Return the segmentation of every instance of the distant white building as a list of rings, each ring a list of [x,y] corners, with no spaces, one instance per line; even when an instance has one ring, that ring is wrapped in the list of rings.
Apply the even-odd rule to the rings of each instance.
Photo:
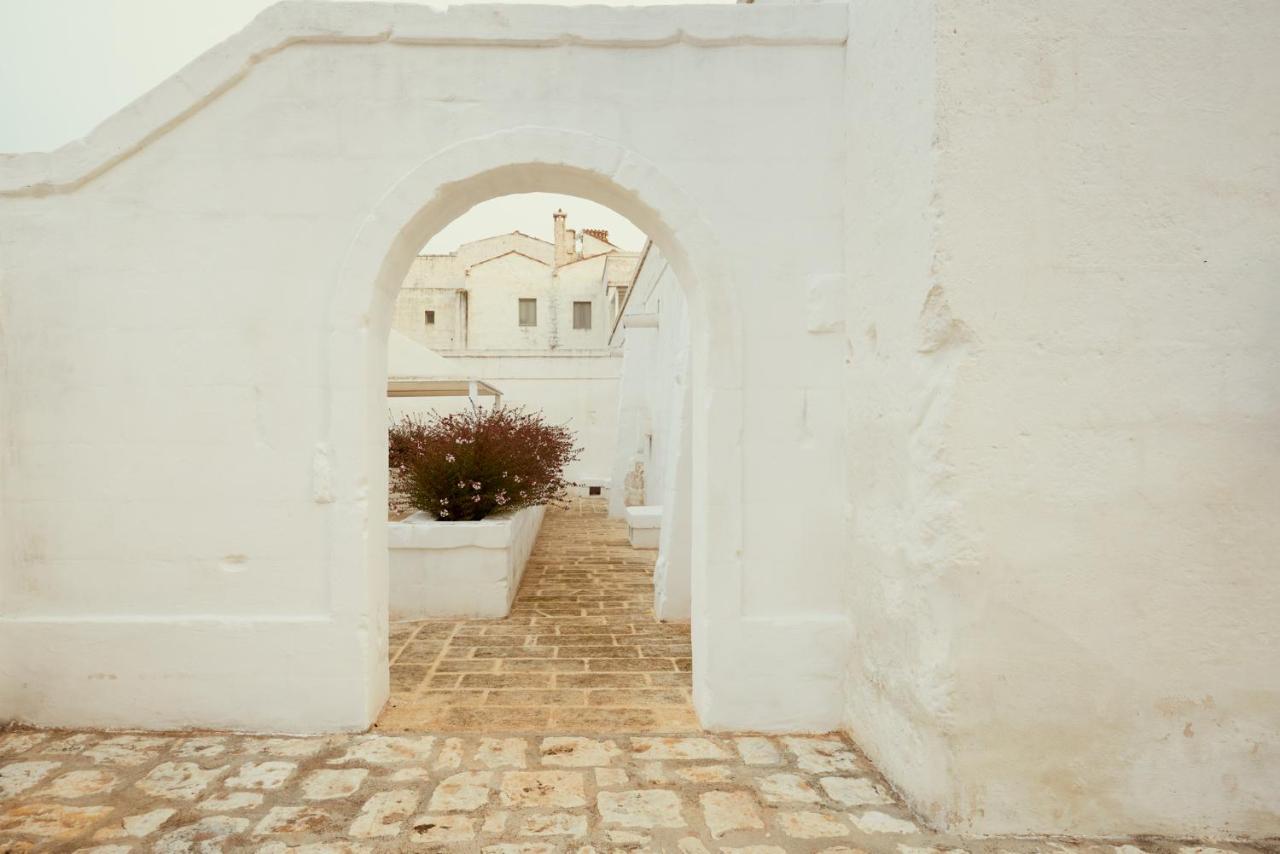
[[[570,479],[586,487],[608,488],[617,434],[617,394],[621,352],[609,342],[613,324],[638,265],[639,253],[626,251],[610,243],[605,229],[566,229],[567,214],[558,210],[553,216],[553,241],[547,241],[517,231],[463,244],[453,253],[416,257],[395,302],[392,332],[446,357],[456,373],[500,388],[504,401],[542,411],[550,421],[567,425],[576,432],[583,454],[567,471]],[[466,398],[403,398],[390,402],[393,417],[411,411],[454,411],[469,404]]]
[[[607,348],[611,325],[639,259],[637,253],[623,250],[609,242],[606,230],[584,229],[580,234],[566,227],[567,214],[559,210],[553,215],[554,239],[552,243],[517,231],[463,244],[454,253],[418,256],[414,261],[397,298],[393,328],[422,345],[450,355],[458,351],[593,349]]]

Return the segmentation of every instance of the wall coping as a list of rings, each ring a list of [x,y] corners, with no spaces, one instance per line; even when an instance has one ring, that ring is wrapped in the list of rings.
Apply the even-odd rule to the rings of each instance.
[[[847,6],[843,2],[776,6],[740,4],[642,7],[507,5],[469,5],[440,8],[382,3],[284,1],[263,10],[246,28],[202,54],[170,78],[100,124],[85,137],[50,152],[0,154],[0,197],[37,197],[72,192],[143,149],[243,80],[260,63],[295,44],[393,44],[427,46],[468,46],[654,48],[677,44],[708,48],[754,45],[844,45],[848,35]]]
[[[505,549],[511,546],[516,529],[530,517],[541,513],[545,508],[535,506],[521,509],[515,513],[476,521],[443,521],[435,519],[421,510],[400,521],[388,523],[388,549],[452,549],[469,547],[487,549]]]
[[[636,529],[646,529],[661,528],[663,509],[661,505],[651,505],[649,506],[628,506],[625,511],[626,520],[629,526]]]

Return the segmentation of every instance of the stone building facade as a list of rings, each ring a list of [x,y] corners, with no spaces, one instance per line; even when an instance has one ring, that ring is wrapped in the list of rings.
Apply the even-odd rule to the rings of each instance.
[[[414,260],[396,301],[393,328],[430,349],[453,354],[460,351],[594,349],[607,348],[610,328],[638,262],[638,253],[624,251],[609,242],[606,229],[566,229],[567,213],[558,210],[553,216],[554,236],[552,243],[517,231],[463,244],[454,253],[421,255]]]

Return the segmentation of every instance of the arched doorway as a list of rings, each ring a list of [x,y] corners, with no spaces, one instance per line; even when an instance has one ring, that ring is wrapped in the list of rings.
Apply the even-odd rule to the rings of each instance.
[[[456,510],[445,495],[414,500],[412,468],[391,467],[389,540],[390,696],[375,725],[383,732],[536,731],[683,733],[699,728],[692,706],[687,449],[688,337],[684,293],[658,250],[635,225],[611,209],[576,196],[525,192],[477,204],[419,250],[396,298],[388,354],[388,405],[392,433],[459,419],[531,418],[566,431],[577,451],[563,469],[568,486],[560,501],[511,513],[495,507],[485,523],[455,522]],[[529,449],[497,443],[482,454],[453,455],[453,445],[430,457],[430,466],[460,467],[450,484],[475,490],[509,474],[469,463],[495,453],[516,466],[528,461]],[[483,385],[498,391],[507,412],[499,414]],[[419,397],[402,393],[410,384],[422,390]]]
[[[693,521],[695,689],[702,724],[719,729],[826,730],[840,723],[850,634],[843,597],[847,561],[841,288],[845,249],[846,121],[837,104],[846,76],[847,9],[832,5],[520,10],[280,4],[74,147],[4,161],[0,207],[15,237],[4,257],[11,352],[42,367],[20,407],[34,417],[10,424],[4,517],[13,543],[32,544],[4,569],[5,648],[23,649],[18,690],[0,695],[5,716],[42,724],[308,732],[367,727],[386,696],[382,367],[391,292],[423,238],[484,197],[527,189],[552,189],[593,199],[622,212],[653,237],[688,290],[693,334]],[[52,316],[72,321],[63,334],[46,335]]]
[[[694,698],[701,717],[715,716],[705,653],[713,642],[713,615],[733,600],[730,574],[710,578],[711,567],[731,568],[742,546],[726,526],[711,524],[710,514],[732,514],[739,490],[726,488],[741,471],[734,445],[707,441],[719,431],[731,432],[740,420],[733,396],[716,393],[739,387],[736,315],[718,262],[719,244],[680,190],[640,157],[607,140],[581,133],[530,128],[513,130],[457,144],[425,160],[384,195],[377,209],[370,212],[352,245],[331,297],[329,353],[358,353],[357,365],[334,359],[327,423],[336,436],[357,436],[365,451],[355,475],[368,497],[359,530],[348,530],[349,541],[335,544],[335,554],[349,555],[363,569],[364,587],[352,589],[350,602],[364,601],[365,614],[350,614],[368,629],[371,714],[386,696],[387,555],[386,551],[385,348],[395,296],[414,256],[432,235],[474,205],[499,196],[520,192],[556,192],[576,195],[610,207],[644,230],[669,260],[689,302],[693,387],[705,391],[705,401],[692,412],[692,509]],[[710,483],[719,485],[712,499]]]

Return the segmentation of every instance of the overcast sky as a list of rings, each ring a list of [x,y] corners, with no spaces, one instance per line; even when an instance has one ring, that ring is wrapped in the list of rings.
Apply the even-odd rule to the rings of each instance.
[[[272,0],[0,0],[0,152],[47,151],[83,137],[97,124],[170,76],[193,58],[243,27]],[[615,242],[625,248],[638,249],[644,238],[626,219],[586,200],[540,194],[495,199],[470,211],[429,243],[430,251],[447,251],[463,241],[518,229],[539,237],[549,235],[552,210],[562,206],[569,215],[569,226],[607,228]],[[678,0],[643,0],[648,6]],[[567,5],[583,5],[589,0],[568,0]],[[617,0],[602,0],[609,5],[625,5]]]

